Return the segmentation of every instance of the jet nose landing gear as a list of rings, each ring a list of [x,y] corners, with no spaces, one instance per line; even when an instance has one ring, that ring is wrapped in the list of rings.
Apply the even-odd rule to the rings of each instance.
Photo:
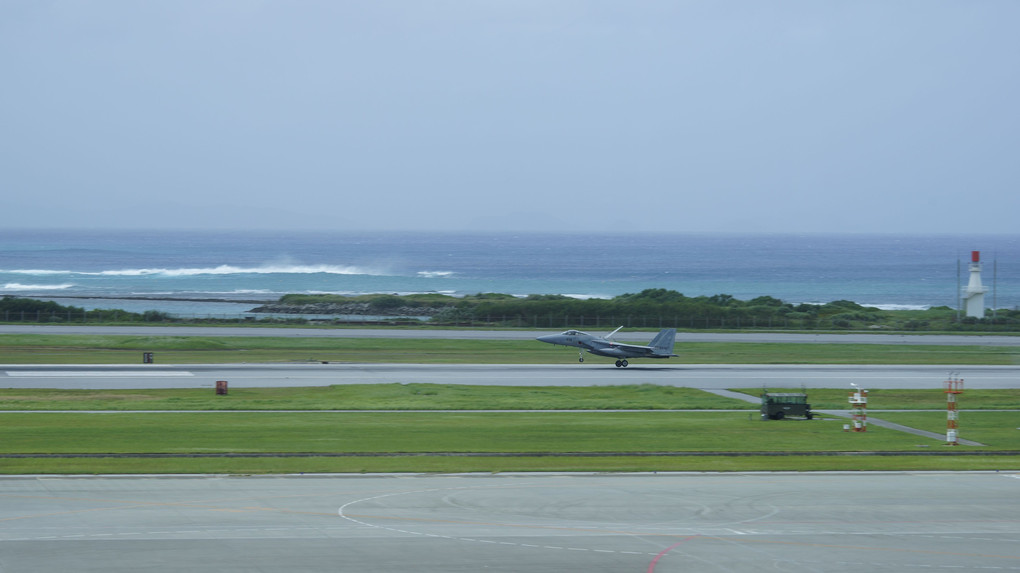
[[[619,368],[622,367],[626,367],[629,365],[628,361],[624,359],[625,360],[618,360],[615,362],[615,366]]]

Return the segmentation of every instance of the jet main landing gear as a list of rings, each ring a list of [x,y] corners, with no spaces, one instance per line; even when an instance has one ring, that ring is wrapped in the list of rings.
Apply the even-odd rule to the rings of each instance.
[[[626,367],[629,365],[628,361],[624,359],[625,360],[618,360],[615,362],[615,366],[619,368],[620,367]]]

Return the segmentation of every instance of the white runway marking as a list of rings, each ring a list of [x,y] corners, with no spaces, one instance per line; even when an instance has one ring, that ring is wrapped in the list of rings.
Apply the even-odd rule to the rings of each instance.
[[[343,475],[239,477],[207,476],[122,476],[6,477],[0,480],[0,554],[10,571],[127,570],[153,552],[174,552],[176,570],[216,573],[227,563],[239,570],[324,570],[342,554],[345,570],[443,572],[468,566],[505,573],[534,570],[664,573],[693,569],[711,571],[830,571],[834,572],[969,571],[1020,572],[1019,474],[1016,470],[1001,473],[971,472],[694,473],[587,475]],[[239,550],[224,555],[223,544]],[[951,502],[960,490],[968,495]]]
[[[775,542],[776,537],[810,537],[814,540],[820,536],[846,539],[885,537],[906,540],[914,538],[928,538],[962,543],[983,542],[1015,544],[1018,540],[1007,537],[1003,539],[970,535],[932,535],[923,531],[850,531],[838,528],[832,529],[824,528],[803,530],[779,528],[771,531],[763,531],[725,527],[684,527],[674,524],[667,526],[652,524],[643,526],[630,524],[630,535],[671,536],[683,536],[705,542],[724,541],[743,547],[743,542],[736,539],[752,537],[751,544],[781,543],[798,545],[817,543],[783,539]],[[421,489],[386,493],[353,500],[339,507],[337,512],[339,517],[360,526],[406,535],[433,537],[463,542],[560,551],[628,555],[642,555],[656,558],[647,571],[653,571],[659,559],[669,556],[667,551],[657,553],[599,547],[584,547],[565,544],[552,545],[505,541],[460,535],[454,532],[444,535],[420,529],[428,519],[408,518],[409,523],[418,523],[418,527],[408,528],[366,521],[370,516],[352,516],[349,511],[358,504],[406,495],[520,488],[533,486],[528,482],[521,484],[508,484]],[[949,563],[940,564],[907,561],[897,565],[904,568],[943,570],[974,568],[980,570],[1020,571],[1020,566],[1002,565],[985,565],[974,567]],[[533,525],[539,531],[548,527],[620,534],[627,526],[600,521],[596,523],[551,526]],[[771,504],[757,507],[767,513],[760,516],[741,520],[740,523],[750,523],[777,516],[780,512],[779,508]],[[787,564],[816,568],[827,562],[773,558],[772,565]],[[843,548],[858,551],[879,551],[888,550],[882,545],[857,545],[857,541],[842,541]],[[889,564],[885,562],[878,563],[841,561],[842,566],[857,568],[871,567],[886,571]],[[531,526],[520,523],[492,523],[486,525],[512,527],[526,529]],[[436,519],[437,523],[453,524],[456,520],[441,517]],[[465,522],[464,526],[479,525],[473,522]],[[924,554],[928,550],[918,549],[917,554]],[[985,558],[984,554],[976,553],[974,557]],[[1018,477],[1020,474],[1009,474],[1004,477]],[[915,551],[899,548],[894,551]],[[400,519],[391,515],[389,519]]]
[[[375,529],[410,535],[421,535],[465,542],[504,545],[518,547],[539,548],[566,551],[613,553],[654,556],[658,554],[651,552],[644,553],[618,550],[565,546],[539,545],[516,542],[510,542],[451,535],[433,534],[365,522],[347,514],[345,510],[356,504],[391,497],[422,493],[505,488],[528,487],[528,483],[509,486],[504,484],[480,486],[469,486],[415,490],[395,492],[363,498],[351,501],[338,508],[339,517],[353,523]]]

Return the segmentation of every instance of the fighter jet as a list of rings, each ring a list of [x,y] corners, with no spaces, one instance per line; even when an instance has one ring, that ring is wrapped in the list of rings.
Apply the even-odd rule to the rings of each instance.
[[[583,350],[596,355],[616,358],[616,367],[628,367],[628,358],[667,358],[678,355],[673,353],[675,343],[676,329],[662,329],[651,341],[648,346],[635,345],[616,342],[610,338],[623,328],[622,326],[604,337],[597,336],[576,330],[569,330],[559,334],[549,335],[538,337],[538,341],[559,345],[579,347],[579,363],[584,361]]]

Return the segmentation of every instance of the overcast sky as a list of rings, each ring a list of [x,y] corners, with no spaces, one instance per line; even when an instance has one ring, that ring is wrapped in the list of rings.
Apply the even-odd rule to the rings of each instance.
[[[522,0],[406,1],[80,1],[0,0],[0,190],[6,227],[219,228],[358,230],[414,230],[1016,233],[1020,228],[1020,4],[1017,0],[593,1]]]

